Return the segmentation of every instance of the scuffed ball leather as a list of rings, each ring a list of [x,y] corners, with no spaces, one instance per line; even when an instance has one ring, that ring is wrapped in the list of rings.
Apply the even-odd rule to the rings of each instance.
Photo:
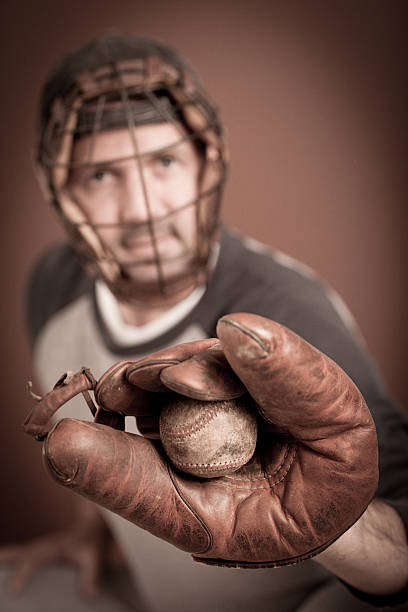
[[[175,394],[162,408],[159,421],[161,443],[173,465],[184,472],[204,478],[212,478],[232,474],[248,462],[254,454],[257,440],[257,423],[253,403],[249,401],[248,394],[235,399],[212,401],[200,401]]]

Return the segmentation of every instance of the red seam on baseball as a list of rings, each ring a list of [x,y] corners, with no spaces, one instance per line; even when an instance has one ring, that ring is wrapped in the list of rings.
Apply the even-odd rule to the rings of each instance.
[[[217,469],[222,466],[226,467],[237,466],[241,466],[244,459],[248,460],[253,454],[247,454],[247,456],[243,455],[238,459],[221,462],[215,463],[201,463],[181,462],[177,462],[178,466],[191,467],[208,468],[213,469]]]
[[[206,408],[204,412],[191,425],[187,426],[183,425],[175,426],[165,422],[162,426],[163,433],[171,435],[174,440],[178,439],[183,438],[190,436],[199,431],[209,423],[217,416],[218,412],[215,408]]]
[[[179,463],[175,464],[179,469],[183,470],[183,468],[194,468],[199,470],[203,472],[203,473],[220,472],[233,468],[237,469],[242,466],[242,461],[230,461],[228,462],[213,464],[185,463]]]

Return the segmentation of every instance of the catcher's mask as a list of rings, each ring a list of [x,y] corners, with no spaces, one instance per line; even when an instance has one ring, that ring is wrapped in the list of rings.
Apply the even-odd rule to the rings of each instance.
[[[214,108],[192,72],[184,65],[169,61],[160,53],[152,52],[129,58],[107,57],[105,63],[78,73],[63,93],[55,95],[42,122],[38,159],[47,190],[62,219],[76,249],[94,276],[101,277],[119,299],[136,303],[171,303],[188,290],[206,282],[214,261],[213,255],[218,235],[220,198],[226,170],[226,160],[221,128]],[[96,169],[101,165],[94,157],[94,146],[99,134],[114,130],[127,130],[132,153],[123,158],[112,150],[109,165],[133,162],[139,174],[144,211],[143,221],[129,220],[112,223],[92,222],[80,200],[69,187],[70,176],[77,168]],[[165,147],[166,155],[183,142],[190,141],[201,162],[194,197],[158,216],[151,207],[143,160],[147,154],[139,147],[137,127],[165,122],[174,126],[175,141]],[[189,210],[195,235],[175,255],[166,253],[166,248],[159,243],[164,232],[177,232]],[[116,249],[112,236],[120,233],[127,236],[136,236],[149,245],[147,257],[123,256],[123,250]],[[87,136],[87,156],[79,161],[72,159],[75,143]],[[151,270],[147,276],[137,272],[143,268]],[[148,151],[149,157],[161,151]]]

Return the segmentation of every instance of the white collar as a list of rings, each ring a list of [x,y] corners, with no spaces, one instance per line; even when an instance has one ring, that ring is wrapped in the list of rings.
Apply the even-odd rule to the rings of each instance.
[[[205,292],[205,287],[202,286],[197,288],[186,298],[149,323],[139,326],[132,325],[124,322],[122,318],[117,300],[104,282],[98,279],[95,285],[95,291],[97,304],[102,318],[112,337],[116,344],[124,347],[148,342],[162,335],[172,328],[191,312],[198,303]]]

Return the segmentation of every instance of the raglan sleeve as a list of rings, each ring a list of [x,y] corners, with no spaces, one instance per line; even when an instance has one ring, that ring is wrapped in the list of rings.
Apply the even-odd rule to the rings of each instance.
[[[90,290],[92,283],[91,279],[86,275],[76,255],[70,245],[62,243],[53,245],[45,250],[34,263],[29,273],[25,287],[23,299],[24,314],[27,332],[33,346],[44,326],[52,316],[83,293]]]

